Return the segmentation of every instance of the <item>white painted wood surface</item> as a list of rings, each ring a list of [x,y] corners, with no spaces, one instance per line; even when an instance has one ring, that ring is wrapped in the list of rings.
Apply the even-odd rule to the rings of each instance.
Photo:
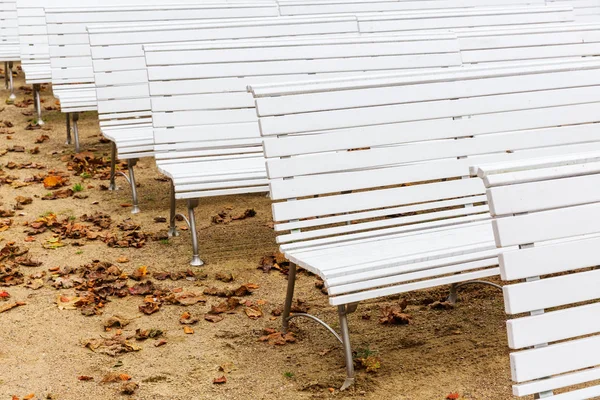
[[[580,400],[594,398],[600,394],[600,368],[599,347],[600,277],[598,249],[600,242],[600,227],[590,223],[596,220],[594,211],[600,204],[600,189],[596,183],[600,173],[600,152],[587,152],[583,151],[572,155],[547,157],[510,163],[498,163],[473,167],[472,172],[477,173],[487,187],[487,195],[494,218],[494,233],[499,250],[504,250],[503,246],[519,246],[500,255],[501,277],[506,280],[528,279],[524,282],[504,286],[505,307],[508,314],[532,313],[528,316],[510,319],[507,324],[509,348],[516,350],[510,355],[514,394],[520,397],[543,392],[543,398]]]

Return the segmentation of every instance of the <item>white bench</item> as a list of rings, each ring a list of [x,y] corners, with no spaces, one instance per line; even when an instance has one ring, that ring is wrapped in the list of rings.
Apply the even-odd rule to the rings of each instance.
[[[192,265],[202,265],[198,252],[197,234],[193,221],[198,199],[203,197],[268,191],[262,148],[252,96],[246,92],[246,85],[251,82],[284,82],[294,80],[311,80],[319,76],[326,77],[345,76],[374,71],[392,71],[421,68],[435,68],[461,65],[455,35],[430,36],[393,35],[329,39],[323,38],[317,39],[234,41],[197,45],[145,46],[151,99],[156,161],[160,171],[172,180],[171,231],[175,230],[175,199],[187,199],[191,234],[193,238],[193,254]]]
[[[514,396],[537,394],[536,398],[580,400],[600,397],[600,318],[600,271],[597,267],[600,263],[599,245],[600,239],[600,152],[595,152],[510,163],[485,165],[474,169],[484,182],[492,216],[496,245],[501,249],[508,249],[499,257],[502,280],[523,282],[503,286],[506,314],[530,314],[508,320],[507,325],[509,347],[513,350],[510,357]]]
[[[353,13],[403,11],[436,10],[457,8],[488,7],[527,5],[545,5],[545,0],[278,0],[281,16],[288,16],[311,15],[327,13]]]
[[[12,71],[14,61],[20,61],[18,32],[17,23],[16,0],[5,0],[0,3],[0,62],[4,62],[5,78],[6,87],[10,92],[9,98],[7,99],[7,103],[13,103],[15,99]]]
[[[346,317],[361,301],[430,287],[472,281],[499,274],[497,254],[483,183],[480,179],[470,177],[470,165],[600,149],[596,111],[600,102],[600,61],[591,60],[543,65],[457,68],[445,71],[359,79],[341,79],[308,83],[249,87],[254,94],[266,158],[275,225],[281,250],[290,261],[320,276],[326,284],[331,305],[338,307],[347,367],[346,387],[353,382],[354,372]],[[295,265],[291,267],[284,313],[284,330],[287,325],[294,288]]]
[[[38,123],[43,124],[39,99],[40,84],[51,82],[51,69],[49,55],[49,48],[45,14],[45,9],[51,7],[92,7],[100,5],[98,0],[17,0],[18,29],[20,42],[20,51],[21,65],[25,75],[26,83],[34,85],[35,104],[38,116]],[[127,5],[145,5],[184,4],[195,4],[198,0],[127,0]],[[119,0],[102,0],[101,6],[118,6],[124,3]]]
[[[192,21],[239,17],[249,18],[256,17],[274,17],[279,15],[276,3],[263,1],[254,3],[243,1],[231,1],[233,2],[209,3],[195,5],[121,6],[55,8],[45,8],[53,89],[55,96],[61,100],[61,111],[68,114],[73,113],[73,126],[76,152],[80,151],[77,122],[79,112],[97,110],[97,105],[91,54],[87,27],[97,24],[117,24],[123,27],[153,24],[178,24],[184,21]],[[68,127],[67,136],[70,144],[70,131]]]
[[[310,36],[356,32],[358,26],[362,26],[363,17],[371,24],[379,18],[386,18],[386,14],[381,13],[374,17],[369,14],[356,17],[348,16],[346,21],[320,15],[318,24],[313,26],[315,17],[281,17],[282,19],[256,19],[244,21],[196,25],[132,27],[88,28],[90,36],[101,127],[103,134],[113,141],[120,158],[131,159],[154,155],[154,143],[152,135],[150,105],[147,91],[144,84],[148,81],[144,63],[138,63],[138,56],[142,58],[141,44],[207,40],[289,36]],[[437,21],[441,18],[455,21],[451,26],[458,28],[470,26],[480,18],[491,24],[507,25],[514,21],[518,24],[526,22],[544,24],[573,20],[572,7],[547,7],[541,12],[539,7],[513,7],[505,9],[491,9],[481,12],[474,10],[468,11],[469,18],[448,18],[457,16],[456,10],[449,14],[445,12],[421,12],[393,13],[398,22],[396,28],[400,32],[408,32],[416,27],[411,21],[412,17],[419,17],[422,24],[429,20]],[[137,210],[137,200],[133,199],[134,209]],[[130,180],[133,180],[133,169],[130,169]]]
[[[133,167],[138,159],[142,157],[154,156],[154,147],[148,79],[143,49],[144,43],[168,43],[184,39],[192,41],[224,39],[236,39],[252,37],[263,38],[286,36],[319,36],[328,34],[345,35],[357,33],[357,23],[355,17],[283,17],[279,18],[255,18],[230,21],[226,23],[214,21],[185,24],[150,25],[143,27],[90,27],[89,31],[100,126],[103,135],[112,141],[113,161],[117,158],[129,160],[129,181],[135,181]],[[135,186],[131,185],[133,200],[133,212],[139,211]],[[111,188],[115,187],[114,161],[111,165]]]

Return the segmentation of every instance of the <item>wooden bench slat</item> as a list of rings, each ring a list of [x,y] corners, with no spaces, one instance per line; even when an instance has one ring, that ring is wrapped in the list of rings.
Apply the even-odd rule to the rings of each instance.
[[[534,281],[504,286],[505,306],[507,313],[514,314],[580,302],[588,301],[597,297],[598,287],[600,280],[600,270],[588,271]]]
[[[539,212],[507,218],[495,219],[494,228],[497,234],[497,245],[502,246],[507,246],[525,244],[574,236],[592,234],[598,232],[597,224],[594,223],[594,218],[600,217],[600,203],[591,203],[593,204],[582,205],[566,208]]]
[[[586,338],[575,340],[557,344],[551,346],[514,352],[510,355],[512,366],[512,377],[515,382],[523,382],[594,366],[600,364],[600,335]]]

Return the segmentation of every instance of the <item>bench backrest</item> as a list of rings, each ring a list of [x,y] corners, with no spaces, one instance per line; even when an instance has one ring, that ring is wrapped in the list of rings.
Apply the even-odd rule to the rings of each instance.
[[[354,13],[375,12],[404,11],[435,10],[457,8],[480,7],[492,6],[496,7],[520,5],[545,5],[545,0],[373,0],[299,0],[278,0],[281,15],[295,16],[302,15],[311,15],[325,13]]]
[[[374,13],[362,16],[359,20],[359,28],[362,33],[382,33],[423,30],[424,31],[451,30],[465,28],[491,27],[532,26],[541,25],[550,23],[571,22],[575,20],[572,6],[528,6],[526,7],[485,7],[473,9],[452,9],[441,11],[423,11],[407,13],[389,13],[385,15]]]
[[[457,31],[463,63],[472,64],[499,63],[509,61],[519,61],[597,56],[600,55],[600,18],[598,23],[547,25],[543,27],[527,27],[516,29],[503,29],[491,28]]]
[[[151,123],[150,95],[148,89],[148,78],[143,49],[144,44],[228,39],[292,37],[320,37],[324,35],[355,35],[358,31],[356,18],[352,16],[342,17],[295,17],[261,18],[220,22],[211,22],[157,26],[134,27],[90,27],[89,32],[100,123],[101,127],[132,125]]]
[[[137,117],[150,116],[149,99],[143,84],[148,82],[141,44],[152,44],[189,42],[206,40],[303,36],[357,32],[363,18],[369,21],[379,18],[386,18],[386,14],[359,14],[355,16],[348,16],[346,20],[341,20],[337,17],[318,16],[306,17],[280,17],[282,21],[251,20],[226,24],[206,24],[195,26],[190,25],[158,27],[152,26],[123,29],[115,27],[105,29],[92,27],[89,29],[97,90],[99,116],[101,121],[101,125],[108,126],[125,123],[140,123],[140,118],[134,121],[129,119],[132,115]],[[399,32],[408,31],[415,26],[410,21],[418,16],[423,23],[429,20],[439,20],[440,16],[445,16],[449,13],[445,11],[392,13],[397,22],[396,28]],[[487,11],[500,15],[494,22],[508,25],[515,15],[521,16],[530,12],[533,16],[539,13],[538,8],[534,7],[528,11],[520,7],[505,9],[496,9]],[[572,20],[572,9],[568,7],[547,7],[542,19],[537,19],[547,23]],[[459,29],[470,26],[473,21],[466,21],[459,18],[449,19],[455,21],[453,28]],[[117,88],[124,85],[123,91]],[[136,90],[129,90],[134,85]]]
[[[552,391],[560,388],[562,393],[555,398],[590,399],[600,397],[600,325],[598,316],[600,312],[600,271],[596,266],[600,264],[600,226],[597,222],[600,217],[600,152],[578,154],[572,157],[558,157],[531,160],[526,163],[482,166],[477,172],[486,184],[497,247],[504,249],[512,246],[500,256],[501,279],[509,281],[524,280],[520,283],[509,284],[503,287],[506,312],[511,315],[526,313],[530,315],[509,319],[507,323],[509,347],[515,351],[510,354],[513,392],[517,397],[539,393],[541,398],[554,398]]]
[[[0,62],[7,61],[16,61],[20,60],[18,32],[16,5],[16,0],[7,0],[0,3]]]
[[[350,38],[225,42],[208,44],[161,46],[145,46],[149,79],[157,163],[174,160],[181,161],[189,157],[197,161],[196,157],[246,153],[263,154],[252,94],[247,93],[246,86],[252,82],[271,83],[314,79],[318,77],[356,76],[356,74],[424,68],[436,68],[461,65],[460,56],[454,34],[428,36],[416,35],[361,36]]]
[[[76,89],[82,84],[89,84],[94,82],[94,78],[87,26],[95,24],[118,24],[124,27],[129,26],[155,24],[179,24],[183,21],[194,21],[232,18],[275,17],[279,15],[276,3],[223,2],[219,4],[205,4],[178,6],[171,5],[151,6],[135,6],[75,8],[46,8],[46,16],[53,85],[70,85],[70,89]]]
[[[51,76],[48,39],[45,15],[45,8],[52,7],[91,7],[98,6],[98,0],[17,0],[17,7],[18,25],[22,66],[25,72],[27,83],[45,83],[51,81]],[[195,4],[198,0],[126,0],[126,5],[154,5],[177,4]],[[123,6],[124,0],[102,0],[102,6]],[[43,71],[28,76],[27,72],[30,67]]]
[[[548,0],[545,2],[549,5],[564,5],[573,6],[575,10],[575,14],[577,22],[596,22],[600,21],[600,0]]]
[[[323,81],[298,85],[252,86],[264,144],[271,193],[276,231],[283,250],[321,243],[333,243],[354,238],[375,238],[379,235],[451,225],[489,218],[482,181],[469,177],[469,166],[474,163],[573,152],[583,149],[599,149],[596,108],[600,107],[600,62],[591,60],[535,66],[472,67],[408,76]]]

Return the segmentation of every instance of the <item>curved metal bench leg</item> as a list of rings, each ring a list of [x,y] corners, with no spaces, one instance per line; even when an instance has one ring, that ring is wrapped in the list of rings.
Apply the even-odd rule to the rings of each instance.
[[[327,324],[318,318],[312,315],[304,313],[296,313],[290,316],[296,278],[297,268],[296,264],[290,263],[288,274],[288,283],[286,297],[284,305],[284,309],[282,315],[282,332],[287,334],[289,327],[289,321],[293,318],[302,317],[309,318],[323,326],[341,343],[343,348],[347,375],[343,384],[340,389],[342,392],[355,383],[355,376],[352,353],[348,324],[347,315],[355,311],[357,307],[357,304],[344,305],[338,306],[338,313],[340,324],[341,336]]]
[[[5,70],[5,74],[8,78],[8,82],[9,86],[8,89],[10,89],[10,93],[7,104],[13,104],[16,98],[14,91],[14,84],[12,70],[13,66],[13,62],[11,61],[9,62],[8,63],[8,69]]]
[[[347,374],[346,378],[340,390],[341,391],[345,390],[355,383],[355,375],[349,331],[347,317],[348,314],[354,311],[353,308],[347,305],[342,305],[338,307],[338,313],[340,324],[341,335]]]
[[[195,221],[194,208],[198,206],[198,199],[188,199],[188,213],[189,217],[188,224],[191,232],[192,240],[193,254],[192,259],[190,263],[191,266],[201,266],[205,263],[200,259],[199,254],[198,236]]]
[[[42,119],[41,97],[41,85],[39,84],[35,84],[33,85],[34,93],[34,103],[37,116],[37,125],[42,126],[44,125],[44,121]]]
[[[288,332],[291,309],[295,287],[295,284],[297,268],[295,263],[290,263],[288,273],[288,281],[286,297],[282,317],[282,331],[284,334]]]
[[[170,206],[169,228],[168,235],[170,237],[176,237],[180,235],[176,228],[176,209],[175,188],[173,183],[171,180]]]
[[[8,66],[8,62],[6,60],[4,63],[5,77],[4,75],[5,83],[5,88],[7,91],[10,87],[9,86],[8,69],[9,70]]]
[[[75,145],[75,149],[76,153],[80,153],[80,140],[79,136],[78,127],[79,113],[75,112],[72,116],[73,126],[73,133]]]
[[[137,163],[138,159],[128,159],[128,162],[129,181],[132,193],[132,202],[133,204],[131,213],[136,214],[140,212],[138,201],[137,191],[136,184],[135,180],[134,167]]]
[[[502,290],[502,286],[491,282],[479,280],[474,280],[472,281],[463,282],[459,283],[455,283],[451,285],[450,290],[449,296],[448,296],[446,301],[452,304],[456,303],[458,296],[458,288],[470,284],[482,284],[489,285],[498,289]]]
[[[111,142],[111,155],[110,176],[109,190],[114,191],[117,189],[115,181],[116,175],[116,144],[113,142]]]
[[[66,145],[70,145],[72,144],[71,127],[71,117],[70,113],[66,113]]]

